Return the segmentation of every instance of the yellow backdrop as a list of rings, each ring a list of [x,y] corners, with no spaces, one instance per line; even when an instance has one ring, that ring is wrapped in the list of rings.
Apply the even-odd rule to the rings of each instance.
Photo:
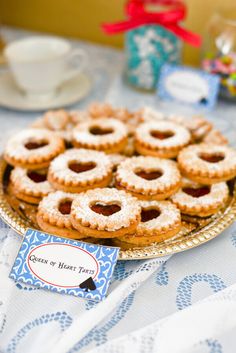
[[[100,23],[107,21],[112,21],[124,18],[123,8],[124,4],[124,0],[1,0],[0,13],[2,23],[23,28],[42,31],[62,35],[80,38],[105,44],[121,47],[123,43],[122,35],[106,36],[100,29]],[[236,0],[186,0],[189,11],[186,26],[190,29],[203,35],[206,23],[211,15],[218,6],[230,6],[234,4]],[[198,64],[199,60],[199,50],[186,45],[184,51],[184,62],[191,64]]]

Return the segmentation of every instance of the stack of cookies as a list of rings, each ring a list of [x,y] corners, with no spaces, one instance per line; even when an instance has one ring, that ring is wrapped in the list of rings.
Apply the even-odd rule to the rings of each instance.
[[[94,103],[84,112],[50,111],[33,123],[31,127],[12,137],[7,143],[4,154],[5,160],[14,168],[11,173],[9,189],[18,199],[37,206],[37,221],[40,228],[47,232],[76,239],[97,238],[112,238],[116,244],[125,243],[141,246],[163,241],[176,235],[181,229],[181,215],[200,217],[208,217],[218,212],[225,204],[229,196],[228,181],[236,177],[236,151],[229,147],[224,136],[202,117],[165,116],[161,113],[147,108],[134,112],[104,104]]]

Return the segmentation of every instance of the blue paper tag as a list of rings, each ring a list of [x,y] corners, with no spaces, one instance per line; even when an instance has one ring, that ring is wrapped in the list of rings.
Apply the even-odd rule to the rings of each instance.
[[[51,235],[37,230],[28,229],[23,240],[22,244],[11,271],[9,277],[20,282],[63,294],[68,294],[96,301],[100,301],[105,297],[119,253],[119,248],[86,243],[81,241],[76,241]]]
[[[196,108],[202,107],[210,109],[215,105],[217,98],[219,90],[220,80],[219,76],[212,74],[207,73],[201,70],[195,69],[190,67],[165,64],[162,68],[158,85],[158,94],[161,99],[167,100],[171,100],[191,105]]]

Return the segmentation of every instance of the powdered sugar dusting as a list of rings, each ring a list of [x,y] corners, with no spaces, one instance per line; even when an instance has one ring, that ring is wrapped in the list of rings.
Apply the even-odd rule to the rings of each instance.
[[[109,154],[108,156],[112,164],[113,169],[114,168],[118,166],[122,161],[126,160],[127,157],[123,155],[119,154]]]
[[[172,122],[166,121],[152,121],[141,124],[137,129],[136,132],[136,139],[141,142],[148,145],[153,146],[153,148],[174,148],[183,146],[189,143],[191,136],[189,132],[186,128]],[[164,132],[168,131],[173,132],[173,136],[162,140],[154,137],[151,135],[151,131],[157,131]]]
[[[126,160],[120,164],[117,170],[116,180],[123,185],[127,185],[128,189],[135,191],[142,191],[149,194],[155,194],[163,192],[176,185],[181,179],[179,171],[175,162],[170,160],[153,157],[138,156]],[[145,180],[134,173],[139,170],[144,170],[147,172],[159,170],[163,173],[158,179],[150,180]]]
[[[70,214],[62,214],[59,210],[59,206],[61,202],[66,201],[74,201],[77,195],[75,194],[68,193],[61,191],[56,191],[52,193],[51,193],[47,196],[43,198],[39,204],[38,212],[42,215],[43,219],[47,221],[49,223],[53,225],[60,225],[60,227],[73,228],[71,223]]]
[[[80,183],[96,181],[105,177],[111,172],[112,168],[112,164],[109,158],[105,153],[92,150],[82,149],[70,149],[53,160],[50,165],[49,172],[52,176],[52,177],[62,181],[70,181],[79,185]],[[81,173],[77,173],[69,169],[69,162],[86,163],[93,162],[96,166],[92,169]]]
[[[65,111],[61,109],[62,110],[59,110],[49,111],[45,113],[43,118],[44,118],[45,123],[49,129],[57,131],[58,130],[64,130],[69,122],[69,114]]]
[[[17,190],[18,191],[27,195],[32,196],[42,197],[47,195],[55,190],[53,188],[47,180],[44,181],[39,183],[34,182],[33,180],[29,178],[27,174],[28,170],[18,167],[17,167],[12,170],[11,174],[10,179]],[[40,173],[40,171],[37,172]]]
[[[224,203],[228,196],[229,192],[227,184],[224,182],[213,184],[209,186],[210,192],[204,196],[198,197],[194,197],[184,192],[183,188],[187,187],[194,188],[198,188],[202,187],[202,185],[185,178],[182,182],[182,188],[175,194],[170,198],[181,208],[190,208],[202,210],[216,207]]]
[[[143,121],[147,121],[158,120],[163,120],[165,119],[165,115],[161,112],[154,109],[148,106],[145,106],[137,112],[139,114]]]
[[[140,212],[140,207],[138,203],[135,198],[128,194],[124,191],[120,191],[116,189],[112,188],[111,189],[107,188],[102,189],[98,188],[97,189],[89,190],[87,192],[79,194],[75,200],[72,205],[72,217],[90,226],[94,229],[110,231],[115,231],[124,228],[129,227],[132,221],[136,220],[139,216]],[[116,204],[120,206],[121,210],[109,216],[105,216],[97,213],[91,210],[90,206],[95,203],[98,203],[107,205],[112,204]]]
[[[236,151],[228,146],[221,145],[203,144],[197,145],[192,145],[185,148],[181,151],[178,157],[178,160],[182,168],[186,169],[186,171],[193,171],[201,175],[210,176],[217,175],[222,176],[222,174],[227,174],[233,170],[236,172]],[[212,155],[216,154],[223,155],[224,159],[216,163],[211,163],[200,158],[201,153],[202,154]]]
[[[140,222],[138,226],[136,231],[137,235],[147,235],[151,236],[163,231],[167,231],[173,227],[179,224],[181,220],[180,212],[174,204],[169,201],[139,201],[141,208],[145,210],[154,209],[152,208],[159,210],[160,214],[157,218],[152,219],[146,222]]]
[[[47,158],[53,153],[58,151],[58,147],[63,145],[63,140],[52,132],[44,129],[27,129],[21,131],[17,134],[12,137],[7,143],[5,150],[5,154],[12,158],[19,159],[19,160],[34,159]],[[32,141],[39,142],[45,141],[49,143],[42,147],[35,149],[30,150],[25,147],[25,144]]]
[[[85,144],[92,147],[92,146],[107,145],[105,144],[112,145],[117,144],[127,137],[128,133],[127,127],[121,122],[115,119],[111,118],[100,118],[102,119],[91,120],[78,124],[76,128],[73,131],[73,137],[74,141],[82,145]],[[110,129],[114,131],[106,135],[93,135],[89,130],[93,127],[98,127],[102,129]]]

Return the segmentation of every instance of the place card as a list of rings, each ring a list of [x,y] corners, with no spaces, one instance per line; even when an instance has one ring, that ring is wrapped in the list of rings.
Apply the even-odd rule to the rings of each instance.
[[[16,259],[9,276],[13,280],[21,282],[58,293],[72,295],[96,301],[104,299],[107,292],[114,268],[118,258],[119,248],[87,243],[50,235],[46,233],[28,228],[25,235]]]
[[[212,74],[207,73],[204,71],[196,69],[186,66],[179,66],[175,65],[165,64],[162,68],[159,81],[158,82],[157,93],[160,98],[164,100],[169,100],[176,101],[182,103],[191,105],[195,108],[206,108],[211,109],[215,104],[218,96],[220,80],[219,76]]]

